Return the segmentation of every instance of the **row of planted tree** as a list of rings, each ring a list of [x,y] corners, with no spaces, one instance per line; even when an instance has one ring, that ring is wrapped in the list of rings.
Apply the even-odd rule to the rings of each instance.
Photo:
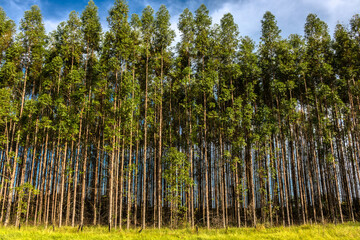
[[[174,32],[170,27],[170,15],[163,4],[155,14],[150,5],[143,10],[141,17],[135,14],[129,16],[129,10],[125,0],[116,0],[107,19],[110,29],[103,35],[96,5],[91,0],[82,13],[71,12],[67,21],[60,23],[55,31],[46,35],[39,7],[35,6],[25,13],[17,34],[14,22],[0,9],[0,209],[0,220],[4,225],[39,224],[59,226],[68,225],[100,224],[115,228],[177,226],[181,225],[213,227],[271,225],[353,221],[360,220],[360,128],[360,15],[352,16],[349,26],[337,25],[333,40],[329,34],[327,25],[313,14],[307,16],[304,36],[292,35],[285,39],[281,37],[275,18],[270,12],[266,12],[262,20],[261,38],[257,46],[249,37],[241,37],[231,14],[225,14],[219,24],[213,24],[206,7],[202,4],[194,14],[186,8],[180,16],[178,26],[181,38],[174,48]]]

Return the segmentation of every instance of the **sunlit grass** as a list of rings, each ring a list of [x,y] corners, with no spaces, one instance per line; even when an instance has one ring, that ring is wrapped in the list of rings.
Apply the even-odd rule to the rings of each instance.
[[[242,228],[214,229],[208,230],[200,228],[198,231],[190,229],[178,229],[174,230],[166,228],[160,230],[149,228],[144,230],[139,233],[139,229],[125,230],[112,230],[110,233],[106,227],[84,227],[83,232],[78,232],[77,228],[68,227],[56,228],[55,229],[49,228],[45,229],[43,226],[33,227],[23,227],[20,229],[13,227],[0,227],[0,240],[15,239],[79,239],[83,240],[100,239],[160,239],[218,239],[228,240],[235,239],[254,239],[258,240],[263,239],[349,239],[360,239],[360,223],[345,223],[347,224],[337,225],[330,224],[324,225],[308,225],[289,227],[278,227],[270,228],[258,227],[257,229],[251,228]]]

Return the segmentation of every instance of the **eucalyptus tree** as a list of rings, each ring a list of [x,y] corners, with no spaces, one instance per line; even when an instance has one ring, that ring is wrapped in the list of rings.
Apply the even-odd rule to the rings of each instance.
[[[131,187],[134,185],[137,185],[137,162],[133,162],[133,156],[138,156],[138,152],[133,155],[133,139],[135,134],[135,130],[138,131],[138,121],[140,110],[139,111],[140,99],[139,85],[136,76],[137,76],[136,71],[139,60],[140,48],[140,20],[137,14],[132,14],[130,23],[131,29],[131,47],[130,49],[131,53],[129,57],[129,62],[131,69],[131,81],[129,89],[129,99],[128,99],[130,107],[129,106],[130,129],[129,154],[127,184],[127,219],[126,221],[128,230],[130,228],[131,220],[131,214],[132,204],[135,200],[135,207],[137,204],[137,200],[136,196],[133,200],[133,195],[137,196],[137,191]],[[138,143],[136,150],[138,151]],[[134,214],[134,218],[136,218],[136,214]],[[133,182],[134,177],[136,180]],[[136,123],[136,127],[134,126]]]
[[[360,109],[359,106],[360,102],[359,91],[358,91],[360,83],[359,80],[360,79],[359,72],[355,70],[360,64],[359,58],[360,40],[360,14],[356,14],[351,18],[350,23],[349,36],[350,36],[352,44],[347,44],[343,47],[348,50],[351,45],[352,52],[351,59],[347,58],[346,62],[348,65],[349,76],[347,76],[348,80],[347,82],[348,90],[348,95],[350,105],[351,117],[353,119],[352,126],[354,133],[358,132],[359,128],[359,121],[357,120],[360,113]],[[354,150],[357,149],[357,152],[360,148],[360,136],[357,134],[352,134],[352,147]],[[360,161],[358,156],[356,161],[356,154],[353,154],[355,158],[354,162]],[[352,66],[350,66],[350,60]]]
[[[131,53],[131,40],[130,35],[131,31],[129,22],[128,21],[128,13],[129,11],[128,6],[125,1],[120,0],[115,2],[114,5],[109,12],[108,22],[113,35],[112,43],[110,47],[113,54],[112,60],[111,60],[113,69],[112,70],[115,76],[114,83],[114,108],[115,114],[114,131],[120,131],[121,121],[121,116],[116,119],[118,113],[117,108],[121,110],[123,89],[123,84],[125,73],[127,69],[127,61]],[[123,173],[124,159],[123,155],[124,149],[122,149],[122,155],[120,165],[120,184],[115,178],[117,184],[116,187],[116,194],[118,191],[118,187],[120,187],[119,218],[119,226],[121,230],[122,216],[122,207],[123,199],[122,201],[123,189]],[[112,197],[113,185],[114,178],[110,176],[110,198]],[[112,161],[117,160],[115,157],[115,151],[120,152],[117,146],[113,146],[115,147],[112,154]],[[115,205],[115,225],[116,227],[117,215],[117,205]],[[119,143],[125,140],[120,137],[114,140]],[[109,169],[112,173],[114,170],[112,164]],[[115,197],[115,204],[117,204],[117,194]],[[112,212],[112,206],[108,209]],[[111,214],[109,211],[109,218],[110,220]],[[110,199],[110,204],[113,200]],[[115,130],[117,126],[119,129]]]
[[[299,141],[300,137],[299,129],[301,125],[301,120],[302,114],[297,109],[301,103],[302,94],[304,88],[303,79],[305,75],[306,66],[304,61],[305,47],[304,40],[300,35],[292,34],[283,45],[286,47],[281,50],[283,53],[278,62],[279,66],[281,78],[286,86],[287,97],[285,101],[285,114],[289,126],[287,136],[288,136],[290,152],[291,176],[293,192],[294,196],[295,206],[293,210],[298,217],[299,223],[302,215],[303,224],[308,221],[307,204],[305,197],[306,186],[304,184],[304,177],[302,173],[302,169],[304,165],[303,160],[300,156],[301,146]],[[299,204],[301,204],[301,213],[300,215]]]
[[[356,174],[358,179],[360,179],[360,173],[358,163],[357,165],[356,153],[352,152],[356,149],[357,139],[359,138],[357,133],[358,123],[357,111],[354,103],[356,100],[356,92],[354,95],[354,80],[356,77],[356,61],[357,57],[356,46],[356,42],[351,37],[351,33],[342,25],[338,24],[336,27],[334,36],[333,49],[335,50],[333,60],[333,68],[335,72],[339,77],[332,85],[332,90],[337,92],[336,102],[330,105],[335,107],[335,111],[341,113],[344,108],[343,103],[348,105],[349,112],[343,116],[344,126],[344,130],[342,131],[336,127],[338,131],[334,136],[345,135],[345,126],[347,130],[348,140],[348,145],[350,162],[353,168],[353,181],[356,183]],[[341,200],[339,187],[337,181],[336,186],[336,190],[341,220],[343,223],[343,216],[341,206]],[[334,150],[331,154],[333,162],[335,179],[338,180],[335,163]],[[359,194],[359,190],[358,189],[354,195]],[[357,189],[357,185],[355,184],[355,189]],[[354,202],[356,198],[354,197]],[[352,217],[353,221],[354,217]]]
[[[224,145],[234,141],[234,128],[235,122],[226,120],[231,119],[234,109],[234,81],[239,74],[236,56],[238,51],[239,39],[239,32],[237,24],[235,24],[233,16],[229,13],[226,13],[220,21],[219,38],[218,44],[220,44],[218,48],[219,64],[218,100],[219,122],[220,166],[220,204],[222,207],[223,228],[228,225],[227,198],[226,193],[222,194],[226,189],[226,177],[226,173]],[[236,190],[235,195],[235,204],[238,206],[234,209],[237,213],[237,218],[238,226],[240,226],[240,210],[237,192]],[[238,174],[237,163],[232,164],[234,167],[233,175],[237,178]],[[235,157],[231,156],[231,160],[235,159]],[[230,149],[231,153],[230,154],[232,155],[232,149]]]
[[[187,7],[180,15],[179,19],[178,28],[181,33],[181,40],[178,44],[178,52],[181,59],[181,66],[183,74],[183,83],[185,90],[185,103],[184,103],[186,110],[186,125],[187,133],[186,137],[187,141],[187,157],[190,164],[190,171],[189,173],[190,179],[193,179],[194,170],[193,157],[193,153],[194,149],[193,144],[193,129],[192,125],[193,111],[193,103],[191,90],[193,85],[192,80],[192,63],[194,56],[194,41],[195,37],[194,26],[194,18],[192,13]],[[189,195],[189,209],[190,223],[193,229],[195,223],[194,208],[194,189],[193,185],[190,185]]]
[[[24,70],[24,73],[22,79],[22,86],[20,103],[20,107],[18,115],[18,119],[22,119],[26,93],[30,85],[32,88],[31,95],[34,96],[36,87],[38,82],[42,65],[45,40],[45,31],[40,10],[38,6],[32,6],[30,10],[24,12],[24,17],[20,22],[20,28],[21,32],[19,38],[23,48],[22,52],[23,56],[21,60],[21,65]],[[10,220],[11,206],[14,192],[13,188],[15,183],[15,176],[17,167],[24,168],[25,164],[19,165],[18,156],[21,133],[22,132],[18,130],[15,147],[15,153],[10,176],[9,175],[10,187],[8,198],[6,216],[4,226],[8,225]],[[17,227],[20,223],[20,217],[21,209],[19,206],[16,222]],[[18,198],[18,207],[22,199],[23,198]],[[29,78],[30,82],[28,83]]]
[[[103,92],[102,94],[104,98],[103,108],[106,106],[104,113],[104,127],[103,137],[108,145],[104,146],[108,156],[109,153],[111,157],[108,157],[107,170],[107,177],[108,187],[106,188],[108,192],[109,205],[108,214],[108,221],[109,231],[113,226],[113,201],[114,175],[115,143],[116,137],[115,133],[116,127],[114,113],[116,109],[116,98],[115,91],[116,89],[113,84],[113,79],[114,75],[112,71],[114,68],[113,62],[113,58],[114,54],[111,47],[114,40],[114,35],[109,31],[105,33],[103,41],[100,60],[102,81],[103,88]]]
[[[39,146],[40,154],[37,153],[36,147],[37,138],[34,139],[33,161],[38,158],[39,166],[33,162],[30,181],[38,182],[37,188],[40,193],[36,196],[36,201],[34,203],[36,209],[34,219],[35,224],[42,221],[45,222],[45,226],[48,225],[50,202],[50,185],[51,179],[54,175],[55,155],[53,159],[51,150],[55,152],[54,144],[52,149],[50,143],[56,143],[56,137],[60,138],[60,133],[56,136],[57,128],[56,124],[58,119],[52,114],[56,105],[57,107],[56,101],[58,98],[60,89],[59,86],[59,80],[61,76],[61,70],[63,67],[63,63],[62,59],[58,54],[55,45],[54,33],[50,35],[50,41],[49,48],[46,54],[44,68],[42,72],[43,76],[41,83],[41,91],[38,98],[38,104],[39,112],[38,117],[39,121],[35,131],[39,132]],[[29,212],[30,208],[31,194],[28,195],[28,205],[26,221],[31,217]],[[47,167],[46,175],[43,173]]]
[[[290,118],[297,116],[294,113],[296,102],[292,95],[295,85],[294,81],[299,74],[296,70],[296,55],[291,53],[293,50],[291,44],[286,40],[282,40],[277,43],[275,51],[276,58],[275,59],[276,68],[275,79],[272,80],[271,89],[275,97],[277,111],[275,113],[277,121],[277,127],[280,143],[280,149],[278,156],[282,161],[283,176],[284,182],[284,190],[287,207],[288,224],[293,221],[294,216],[293,211],[297,211],[297,203],[295,203],[295,210],[292,208],[293,204],[291,201],[291,196],[294,195],[295,199],[298,200],[296,178],[294,166],[294,153],[292,141],[292,127]],[[292,177],[290,182],[289,177],[290,173]],[[291,166],[289,170],[286,166]],[[286,144],[286,140],[288,140],[287,146]],[[289,157],[291,161],[287,161]],[[293,189],[293,195],[291,189]]]
[[[144,130],[143,163],[143,173],[142,177],[143,179],[142,186],[143,186],[142,193],[142,213],[141,217],[142,221],[142,228],[144,229],[146,226],[146,181],[147,183],[146,176],[146,172],[147,150],[147,140],[148,118],[147,114],[148,108],[148,93],[149,71],[149,67],[150,49],[153,43],[155,23],[154,20],[154,11],[149,5],[142,11],[141,21],[142,39],[143,37],[144,49],[146,58],[145,61],[145,88],[144,111],[144,125],[143,123]]]
[[[56,120],[58,127],[58,141],[61,141],[60,150],[64,157],[61,161],[61,170],[60,205],[59,226],[62,226],[62,215],[65,192],[65,180],[67,175],[75,174],[70,178],[74,179],[73,192],[72,221],[72,225],[75,226],[76,209],[78,190],[78,186],[77,182],[80,176],[78,175],[80,158],[86,154],[82,145],[83,113],[85,105],[85,101],[82,97],[86,91],[82,82],[84,72],[81,66],[83,58],[82,54],[84,45],[82,41],[81,24],[81,20],[77,12],[73,11],[69,15],[69,19],[65,22],[61,23],[55,33],[55,58],[57,62],[61,61],[62,66],[58,68],[58,77],[56,85],[55,109],[61,111],[56,116]],[[77,137],[76,152],[76,158],[73,160],[75,168],[72,172],[71,162],[67,162],[68,155],[67,154],[68,142],[76,141]],[[66,224],[69,222],[70,202],[67,203]],[[67,134],[67,127],[75,128]],[[64,126],[68,120],[72,120],[68,124]],[[57,184],[54,180],[52,184]],[[60,156],[59,151],[57,156]],[[68,183],[68,188],[71,186]],[[62,147],[64,143],[64,150]]]
[[[310,167],[312,163],[315,173],[311,176],[311,170],[310,173],[310,178],[313,178],[316,184],[317,198],[322,222],[324,222],[323,209],[321,191],[321,185],[320,178],[313,176],[319,176],[318,163],[320,167],[324,158],[324,150],[321,151],[322,143],[322,126],[325,122],[325,118],[322,117],[323,112],[320,107],[319,90],[329,84],[330,82],[332,70],[329,63],[330,53],[329,51],[330,37],[328,33],[328,28],[325,22],[321,21],[315,14],[308,14],[305,25],[305,38],[307,46],[305,58],[307,65],[307,69],[305,77],[306,85],[305,93],[311,93],[311,95],[307,95],[307,104],[310,104],[311,101],[315,101],[315,106],[311,106],[313,107],[317,126],[310,125],[309,135],[311,144],[310,147]],[[315,222],[317,217],[316,214],[315,205],[313,205]],[[318,154],[316,154],[315,141],[318,143]],[[314,135],[312,129],[314,126],[316,130]]]
[[[354,44],[353,49],[354,63],[357,68],[360,64],[359,58],[360,40],[360,14],[356,14],[351,18],[350,23],[350,35],[352,40]],[[354,97],[353,98],[354,103],[350,103],[350,105],[353,104],[352,111],[353,118],[356,118],[356,116],[359,116],[360,112],[360,106],[359,108],[360,102],[359,91],[358,91],[360,83],[359,78],[360,80],[360,76],[358,71],[355,71],[355,75],[351,80],[349,84],[350,84],[351,88],[351,93]],[[360,138],[358,135],[354,135],[356,136],[353,136],[353,149],[357,149],[358,152],[360,148]],[[356,122],[354,122],[355,126],[354,127],[358,132],[359,128],[359,124],[357,120]],[[358,157],[358,163],[360,160],[358,155]]]
[[[101,27],[100,20],[98,13],[97,8],[92,0],[90,0],[88,4],[83,12],[81,16],[81,29],[83,34],[83,38],[86,42],[84,51],[86,52],[84,71],[85,71],[84,78],[84,83],[87,93],[88,91],[87,102],[91,106],[87,107],[87,111],[92,110],[92,89],[96,80],[97,75],[96,70],[96,54],[100,48]],[[80,225],[83,226],[84,222],[84,214],[86,191],[85,193],[86,182],[87,164],[87,160],[89,129],[89,125],[91,122],[90,114],[88,111],[85,134],[85,152],[83,162],[82,181],[81,204],[80,221]],[[96,211],[94,214],[96,215]]]
[[[4,209],[8,194],[8,178],[10,175],[10,162],[14,152],[12,151],[13,141],[13,136],[15,132],[16,122],[18,122],[17,116],[18,110],[18,102],[19,92],[17,87],[22,77],[21,64],[21,54],[23,49],[20,43],[16,41],[9,46],[4,54],[3,62],[0,69],[0,88],[3,94],[2,102],[9,101],[7,105],[2,103],[1,110],[1,123],[0,127],[1,135],[1,150],[3,155],[2,160],[3,166],[1,170],[2,175],[1,180],[2,187],[0,192],[0,196],[2,205],[1,212],[0,221],[4,220]]]
[[[157,181],[156,187],[157,193],[157,210],[158,228],[161,229],[161,210],[162,202],[161,198],[162,194],[162,176],[161,172],[162,166],[161,167],[162,151],[162,139],[163,117],[163,82],[167,75],[166,70],[166,66],[163,65],[169,65],[171,54],[168,48],[171,44],[175,36],[175,32],[170,27],[170,15],[164,4],[163,6],[162,4],[156,14],[155,25],[154,47],[158,51],[158,58],[160,58],[160,85],[159,108],[159,131],[158,135],[159,139],[158,147],[157,168],[156,166],[157,171],[156,175]]]
[[[206,69],[209,57],[210,43],[210,28],[212,21],[209,15],[209,11],[203,3],[196,11],[194,22],[195,22],[195,47],[197,51],[197,76],[200,88],[203,94],[203,128],[203,137],[202,141],[203,147],[202,147],[204,156],[203,157],[204,165],[205,179],[203,183],[205,188],[205,194],[203,203],[206,209],[206,225],[209,230],[210,226],[209,191],[208,177],[207,140],[207,121],[206,123],[207,115],[207,97],[209,93],[212,89],[212,84],[210,78],[206,74]]]
[[[1,148],[4,153],[1,182],[2,186],[1,191],[1,204],[2,202],[0,221],[2,222],[4,218],[5,203],[8,197],[9,191],[13,191],[13,189],[9,187],[8,179],[11,173],[10,163],[14,153],[12,149],[16,123],[18,121],[17,117],[18,109],[18,99],[17,86],[22,75],[20,60],[22,49],[20,43],[16,42],[7,49],[3,64],[0,70],[0,77],[2,96],[1,102],[9,101],[7,104],[1,104],[1,129],[2,133],[1,138]]]
[[[131,65],[132,73],[131,95],[132,101],[130,109],[131,113],[130,145],[129,156],[129,163],[128,167],[129,171],[128,176],[128,191],[127,214],[127,229],[131,228],[130,227],[131,221],[130,217],[131,217],[132,202],[134,202],[134,215],[133,213],[134,220],[134,224],[136,227],[137,219],[137,209],[138,195],[137,191],[138,179],[138,171],[139,145],[140,139],[139,132],[140,110],[141,93],[140,88],[137,69],[139,68],[141,49],[141,22],[139,16],[136,14],[132,14],[130,22],[131,30],[131,49],[132,53],[129,58],[129,61]],[[132,158],[133,122],[136,123],[136,151],[135,156],[134,165],[132,165]],[[133,189],[129,188],[133,184]],[[131,195],[135,198],[133,200]]]
[[[234,141],[234,147],[238,152],[245,148],[245,152],[244,159],[238,158],[244,165],[244,173],[241,188],[240,186],[241,194],[248,196],[248,201],[243,200],[245,209],[245,225],[246,223],[246,217],[247,211],[246,202],[248,203],[251,209],[253,226],[256,226],[256,202],[254,188],[255,190],[255,183],[253,160],[251,148],[254,143],[255,135],[252,125],[254,117],[254,110],[257,99],[256,92],[255,93],[261,71],[258,65],[258,60],[254,51],[255,49],[255,44],[248,36],[241,39],[239,55],[239,67],[240,75],[235,87],[238,92],[235,101],[235,107],[234,114],[237,121],[236,123],[238,126],[235,131],[239,131],[243,133],[236,137]],[[249,190],[249,194],[245,193]]]
[[[277,80],[276,82],[277,77],[278,67],[276,63],[278,57],[276,51],[281,41],[280,33],[281,31],[278,27],[274,15],[269,12],[265,12],[262,22],[262,35],[259,50],[260,65],[262,72],[262,89],[261,89],[263,104],[266,104],[270,108],[274,115],[274,120],[278,120],[278,125],[271,134],[272,134],[272,141],[276,145],[272,147],[275,151],[278,145],[280,139],[281,151],[277,152],[276,162],[278,178],[278,189],[280,189],[280,202],[283,222],[284,226],[287,219],[287,224],[290,225],[290,212],[288,186],[289,184],[287,180],[285,167],[286,161],[284,147],[285,149],[285,141],[281,121],[280,107],[279,103],[280,101],[279,96],[275,95]],[[284,205],[286,208],[286,216],[285,218]]]

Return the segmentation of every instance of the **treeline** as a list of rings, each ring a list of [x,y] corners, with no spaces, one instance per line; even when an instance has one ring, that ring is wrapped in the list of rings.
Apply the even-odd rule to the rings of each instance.
[[[116,0],[107,17],[109,30],[103,34],[96,5],[91,0],[82,13],[71,12],[67,21],[61,22],[55,31],[46,34],[39,6],[26,11],[17,31],[14,23],[0,8],[0,222],[5,225],[38,224],[59,226],[68,225],[100,224],[115,228],[177,226],[202,226],[211,227],[275,225],[354,221],[360,220],[360,133],[359,129],[360,109],[360,15],[353,16],[348,26],[338,24],[332,39],[325,23],[312,13],[306,19],[304,36],[290,35],[287,39],[282,38],[274,16],[267,11],[262,18],[261,38],[258,45],[248,37],[241,37],[231,14],[225,14],[219,24],[213,24],[207,8],[202,4],[194,13],[186,9],[180,14],[178,25],[181,38],[174,48],[174,32],[170,26],[170,14],[163,4],[155,14],[150,5],[144,9],[141,16],[130,14],[125,0]]]

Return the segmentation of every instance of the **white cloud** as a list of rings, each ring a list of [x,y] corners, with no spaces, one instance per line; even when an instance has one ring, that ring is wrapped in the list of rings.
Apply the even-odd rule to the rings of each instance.
[[[176,43],[180,42],[181,38],[180,32],[178,28],[178,22],[180,14],[179,14],[175,16],[172,16],[171,19],[171,29],[175,31],[175,36],[174,40],[172,44],[173,47],[176,46]]]
[[[45,29],[47,33],[53,32],[52,31],[57,29],[57,26],[60,25],[58,24],[64,20],[45,20],[44,23]]]
[[[282,36],[286,37],[292,33],[303,34],[303,30],[307,15],[310,13],[315,13],[324,21],[328,24],[330,33],[332,34],[337,23],[338,22],[347,24],[352,16],[360,10],[360,0],[330,0],[326,1],[318,0],[302,0],[298,1],[284,0],[245,0],[234,0],[236,1],[226,2],[214,11],[210,11],[214,23],[219,23],[223,15],[229,12],[234,15],[235,22],[239,25],[240,34],[243,36],[248,35],[256,41],[258,41],[261,34],[261,21],[263,14],[267,11],[271,11],[275,16],[279,27],[282,31]]]
[[[303,35],[303,30],[306,18],[309,13],[315,13],[324,21],[329,25],[330,34],[333,34],[335,26],[338,22],[347,24],[352,16],[360,11],[360,0],[256,0],[225,0],[221,1],[215,0],[203,0],[209,10],[214,23],[219,23],[224,14],[229,12],[234,16],[235,22],[239,25],[240,35],[243,36],[247,35],[258,42],[261,34],[261,20],[265,11],[271,11],[275,16],[279,27],[282,31],[282,36],[286,37],[290,34],[295,33]],[[136,12],[141,16],[141,10],[147,5],[151,5],[156,13],[161,3],[165,4],[171,15],[171,28],[175,30],[176,34],[175,42],[180,41],[180,34],[177,28],[178,20],[179,16],[184,9],[189,8],[195,16],[196,9],[200,6],[201,2],[194,0],[164,0],[162,3],[157,0],[135,0],[130,3],[130,14]],[[3,6],[10,18],[14,19],[18,24],[25,10],[29,9],[31,5],[37,4],[41,7],[42,0],[0,0],[0,5]],[[108,0],[103,2],[99,2],[99,13],[101,17],[101,22],[105,32],[108,28],[106,18],[109,10],[113,4],[113,0]],[[63,16],[61,20],[54,17],[48,18],[44,17],[44,21],[47,33],[54,30],[61,21],[67,19],[68,12],[74,9],[68,9],[67,14],[58,14],[55,16]],[[54,16],[52,12],[43,12],[44,16]],[[81,12],[82,9],[75,9]]]
[[[6,12],[6,13],[9,17],[17,22],[20,22],[20,19],[23,17],[24,11],[29,10],[32,5],[37,5],[41,8],[41,4],[40,0],[0,0],[0,6],[4,8]]]

